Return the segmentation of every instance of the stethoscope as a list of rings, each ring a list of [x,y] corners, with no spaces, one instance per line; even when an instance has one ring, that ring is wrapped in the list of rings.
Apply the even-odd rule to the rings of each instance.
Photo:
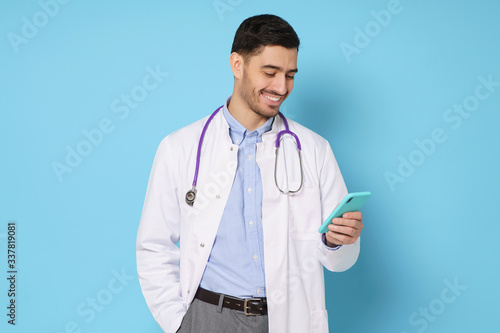
[[[296,134],[289,130],[289,128],[287,120],[281,112],[278,112],[283,121],[285,126],[285,130],[280,131],[277,135],[275,146],[275,154],[274,177],[276,186],[281,193],[286,194],[291,194],[296,193],[302,188],[303,182],[303,176],[301,156],[301,146],[299,138]],[[300,170],[300,177],[301,175],[300,185],[297,190],[292,190],[286,189],[282,190],[278,185],[276,171],[280,144],[283,134],[290,134],[295,140],[296,145],[299,158]],[[202,143],[208,126],[212,120],[219,111],[224,106],[221,106],[213,112],[205,124],[200,137],[198,145],[196,161],[196,165],[192,187],[186,194],[185,198],[187,205],[193,206],[195,200],[197,191],[196,188],[198,176]]]

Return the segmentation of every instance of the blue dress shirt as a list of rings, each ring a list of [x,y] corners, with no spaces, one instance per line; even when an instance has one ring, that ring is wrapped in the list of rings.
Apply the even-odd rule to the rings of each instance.
[[[228,98],[223,108],[223,114],[229,125],[229,133],[233,143],[239,146],[237,159],[238,163],[235,177],[225,209],[222,216],[215,240],[200,286],[205,289],[241,298],[266,296],[265,283],[262,218],[262,182],[260,170],[255,159],[257,143],[262,141],[262,134],[271,129],[274,118],[269,118],[265,124],[256,130],[250,132],[232,116],[227,107],[231,98]]]

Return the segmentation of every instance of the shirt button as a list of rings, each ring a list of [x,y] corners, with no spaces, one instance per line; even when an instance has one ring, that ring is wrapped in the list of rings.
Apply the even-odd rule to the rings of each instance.
[[[216,195],[216,198],[219,199],[220,199],[220,195]]]
[[[254,224],[253,220],[252,222],[251,220],[249,223],[250,226],[253,226]]]
[[[257,259],[257,255],[254,254],[253,257],[254,261],[258,260]]]
[[[239,140],[235,140],[235,144],[239,144],[240,141]]]
[[[201,247],[203,248],[205,245],[204,243],[201,243],[200,246]]]
[[[233,147],[230,147],[230,151],[233,151]]]
[[[248,192],[251,193],[252,192],[252,188],[248,188]]]
[[[251,160],[252,159],[252,155],[248,155],[248,159]]]
[[[257,289],[257,294],[260,294],[261,292],[261,290],[259,289]]]

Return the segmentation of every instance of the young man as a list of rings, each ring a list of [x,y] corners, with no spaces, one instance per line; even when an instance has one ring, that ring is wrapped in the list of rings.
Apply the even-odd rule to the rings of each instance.
[[[323,266],[332,271],[343,271],[354,265],[359,253],[359,236],[363,226],[361,212],[348,213],[333,222],[328,233],[320,234],[316,230],[347,193],[346,188],[330,146],[326,140],[304,127],[278,114],[280,106],[292,91],[297,67],[299,40],[291,25],[275,15],[260,15],[246,19],[238,29],[234,39],[230,61],[234,77],[234,92],[214,114],[168,135],[159,146],[152,169],[137,238],[137,257],[138,273],[144,296],[155,319],[165,332],[328,332],[328,321],[325,305]],[[279,137],[300,139],[301,161],[289,152],[285,156],[298,164],[280,164],[285,171],[275,165],[275,144],[280,132],[289,126],[289,131]],[[288,180],[282,175],[292,174],[294,169],[302,174],[301,180]]]

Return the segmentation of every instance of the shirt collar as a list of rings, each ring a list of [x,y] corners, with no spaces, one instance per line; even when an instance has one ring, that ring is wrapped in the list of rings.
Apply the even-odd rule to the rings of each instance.
[[[244,138],[247,133],[257,132],[258,137],[261,137],[263,133],[270,131],[273,125],[274,117],[270,117],[263,125],[254,131],[250,131],[243,126],[242,124],[237,121],[229,111],[227,107],[231,99],[231,96],[229,96],[226,101],[223,108],[223,113],[226,120],[229,126],[230,131],[230,135],[234,143],[238,144],[242,142]]]

